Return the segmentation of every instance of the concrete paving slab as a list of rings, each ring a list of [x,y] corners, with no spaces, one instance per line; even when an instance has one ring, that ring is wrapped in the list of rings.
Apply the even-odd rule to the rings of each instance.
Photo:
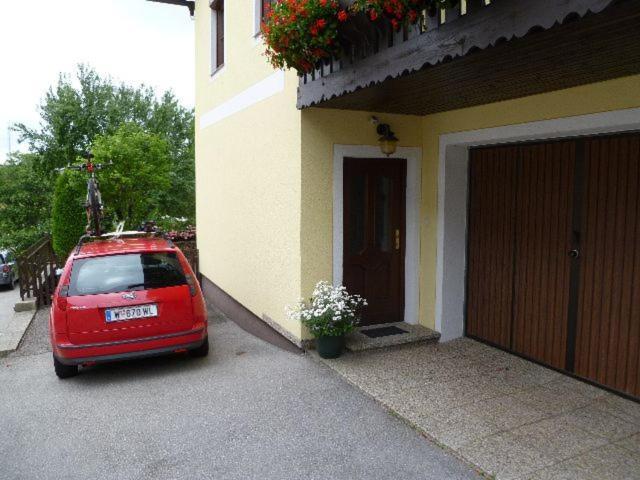
[[[603,408],[608,413],[623,419],[624,420],[640,426],[640,403],[635,402],[615,395],[607,394],[597,400],[597,404]]]
[[[579,459],[571,459],[564,462],[547,467],[531,474],[530,476],[524,477],[528,480],[602,480],[602,477],[598,473],[589,471],[590,466],[583,464]]]
[[[12,290],[9,290],[5,287],[0,287],[0,331],[2,331],[7,323],[11,320],[14,310],[13,308],[16,302],[20,301],[19,290],[16,288]]]
[[[616,446],[617,445],[630,451],[640,456],[640,434],[636,434],[634,435],[616,442]]]
[[[499,479],[558,478],[590,480],[596,478],[637,479],[627,470],[606,469],[606,460],[598,459],[598,451],[610,451],[621,465],[635,465],[639,440],[635,435],[640,427],[640,405],[536,364],[468,339],[461,339],[443,344],[413,346],[358,353],[349,353],[336,360],[320,360],[404,419],[412,426]],[[588,474],[581,477],[582,465],[587,465]],[[619,477],[611,477],[610,471],[618,471]]]
[[[437,342],[440,337],[440,333],[417,324],[409,324],[405,322],[388,323],[383,326],[379,325],[360,327],[346,337],[346,346],[347,350],[354,352],[410,344],[428,342]],[[380,329],[378,328],[396,328],[405,333],[389,335],[378,337],[371,337],[366,334],[367,331]]]
[[[570,395],[551,389],[544,385],[527,389],[515,395],[518,400],[550,415],[557,415],[575,410],[586,406],[594,401],[578,393]]]
[[[509,432],[517,443],[531,449],[541,453],[557,462],[563,461],[609,443],[606,439],[597,435],[590,434],[569,424],[563,417],[554,417],[514,429]]]
[[[610,444],[587,452],[574,458],[573,461],[582,466],[582,468],[592,476],[601,480],[640,480],[640,459],[617,445]]]
[[[11,318],[4,326],[2,331],[0,331],[0,357],[14,351],[17,349],[25,333],[36,313],[36,311],[25,311],[23,312],[14,312]]]
[[[614,441],[629,437],[632,435],[640,432],[640,425],[623,420],[608,413],[598,405],[589,405],[589,406],[576,410],[562,417],[568,424],[592,434],[601,436],[609,440]]]
[[[518,442],[508,431],[478,440],[464,446],[460,451],[463,457],[472,463],[478,466],[489,475],[493,475],[498,480],[516,480],[531,474],[536,471],[555,464],[554,458],[542,452]]]
[[[18,312],[14,311],[14,306],[20,299],[18,289],[11,290],[3,289],[0,293],[0,357],[15,350],[18,346],[35,313],[35,310],[29,310],[25,312]]]
[[[33,311],[37,309],[37,303],[35,299],[31,300],[28,300],[15,302],[13,310],[16,312],[20,312]]]

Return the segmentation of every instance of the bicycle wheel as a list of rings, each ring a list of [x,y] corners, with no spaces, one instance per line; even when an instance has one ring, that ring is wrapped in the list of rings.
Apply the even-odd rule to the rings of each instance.
[[[101,228],[100,223],[102,210],[99,198],[99,194],[96,183],[93,181],[89,181],[89,206],[91,214],[91,221],[94,231],[94,235],[98,236],[101,235]]]

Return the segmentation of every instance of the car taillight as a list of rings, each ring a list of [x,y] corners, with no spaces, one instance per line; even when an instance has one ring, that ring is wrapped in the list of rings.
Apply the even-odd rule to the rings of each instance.
[[[191,296],[195,296],[197,292],[197,289],[195,283],[195,279],[190,275],[186,275],[186,280],[189,286],[190,290]]]
[[[11,269],[9,265],[4,265],[2,270],[3,270],[4,273],[9,273]]]
[[[58,299],[57,303],[59,308],[64,311],[66,310],[67,306],[67,300],[69,288],[69,285],[62,285],[58,293]]]

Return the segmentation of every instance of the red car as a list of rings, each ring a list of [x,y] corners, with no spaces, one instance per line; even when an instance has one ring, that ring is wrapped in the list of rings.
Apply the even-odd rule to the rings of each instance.
[[[50,316],[50,331],[55,371],[60,379],[77,375],[80,365],[152,356],[185,351],[196,357],[207,356],[209,348],[207,324],[207,312],[201,289],[189,264],[182,252],[164,237],[139,237],[97,240],[80,246],[67,260],[54,295]]]

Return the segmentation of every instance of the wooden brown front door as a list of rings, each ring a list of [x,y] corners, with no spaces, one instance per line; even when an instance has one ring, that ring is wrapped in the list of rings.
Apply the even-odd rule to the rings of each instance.
[[[472,150],[470,158],[466,333],[550,366],[567,371],[605,386],[636,397],[640,396],[640,134],[628,134],[540,143],[480,148]]]
[[[404,311],[405,192],[406,178],[406,161],[398,159],[364,159],[344,158],[344,230],[343,283],[350,293],[362,295],[369,303],[363,312],[362,325],[368,325],[403,321]]]

